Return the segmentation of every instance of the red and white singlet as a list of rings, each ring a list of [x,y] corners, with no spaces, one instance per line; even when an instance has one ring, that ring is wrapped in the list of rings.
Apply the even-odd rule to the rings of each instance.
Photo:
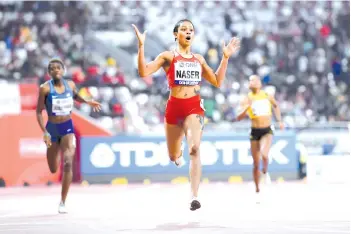
[[[169,69],[167,73],[168,86],[170,88],[181,85],[182,86],[192,86],[197,85],[201,82],[202,76],[202,67],[200,61],[196,58],[194,54],[193,53],[191,58],[186,58],[182,56],[177,52],[173,50],[174,56]]]

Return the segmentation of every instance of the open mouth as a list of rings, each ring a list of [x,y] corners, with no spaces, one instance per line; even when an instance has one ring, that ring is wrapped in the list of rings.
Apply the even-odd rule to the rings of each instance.
[[[189,37],[188,35],[186,38],[187,41],[190,41],[191,39],[190,35]]]

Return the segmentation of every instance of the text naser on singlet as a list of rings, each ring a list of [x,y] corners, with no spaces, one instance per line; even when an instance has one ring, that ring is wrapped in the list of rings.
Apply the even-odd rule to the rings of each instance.
[[[179,61],[173,65],[175,65],[175,83],[179,85],[197,85],[200,81],[201,83],[201,65],[197,62],[187,62]]]

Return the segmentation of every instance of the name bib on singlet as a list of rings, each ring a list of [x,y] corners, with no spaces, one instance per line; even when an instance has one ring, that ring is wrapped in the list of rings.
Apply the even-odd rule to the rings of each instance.
[[[72,97],[68,97],[66,98],[53,98],[52,101],[52,113],[53,113],[58,116],[63,115],[69,115],[73,108],[73,101]]]
[[[190,86],[197,85],[201,82],[201,64],[198,62],[191,62],[179,61],[173,64],[175,69],[174,68],[175,75],[174,73],[175,81],[174,79],[175,84],[180,85],[186,85]]]
[[[253,101],[251,106],[253,114],[256,116],[266,116],[271,114],[271,112],[270,108],[271,108],[269,100],[265,99],[261,100],[259,100]]]

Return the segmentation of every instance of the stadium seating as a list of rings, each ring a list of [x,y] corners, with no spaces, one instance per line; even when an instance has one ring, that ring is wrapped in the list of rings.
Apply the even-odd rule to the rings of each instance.
[[[82,95],[91,97],[102,102],[102,112],[97,114],[87,105],[76,105],[80,111],[95,118],[104,126],[118,133],[127,132],[144,132],[162,129],[165,102],[168,96],[165,74],[161,71],[143,80],[136,75],[136,41],[127,39],[117,46],[109,41],[100,39],[105,49],[96,49],[96,45],[86,37],[89,33],[114,31],[119,32],[132,32],[129,24],[134,23],[142,30],[148,29],[149,48],[146,53],[148,61],[164,49],[172,49],[175,45],[172,30],[177,20],[183,18],[190,18],[195,25],[196,35],[193,50],[204,55],[209,65],[214,69],[219,65],[221,54],[220,43],[222,39],[228,40],[233,36],[239,36],[242,41],[241,51],[230,60],[226,81],[219,90],[204,84],[200,94],[205,100],[207,120],[214,127],[224,127],[234,118],[236,107],[243,94],[248,91],[248,76],[254,73],[259,74],[280,103],[286,124],[291,127],[302,126],[315,122],[349,121],[350,55],[349,27],[350,23],[349,2],[295,2],[291,1],[279,2],[234,2],[208,1],[170,2],[157,1],[153,3],[141,1],[85,2],[0,2],[0,78],[12,82],[24,82],[29,78],[38,77],[41,83],[49,78],[45,72],[49,58],[56,56],[63,58],[68,68],[67,78],[73,79],[79,87]],[[128,54],[128,61],[134,60],[134,64],[126,63]],[[125,57],[115,55],[124,52]],[[117,50],[110,54],[104,52]]]

